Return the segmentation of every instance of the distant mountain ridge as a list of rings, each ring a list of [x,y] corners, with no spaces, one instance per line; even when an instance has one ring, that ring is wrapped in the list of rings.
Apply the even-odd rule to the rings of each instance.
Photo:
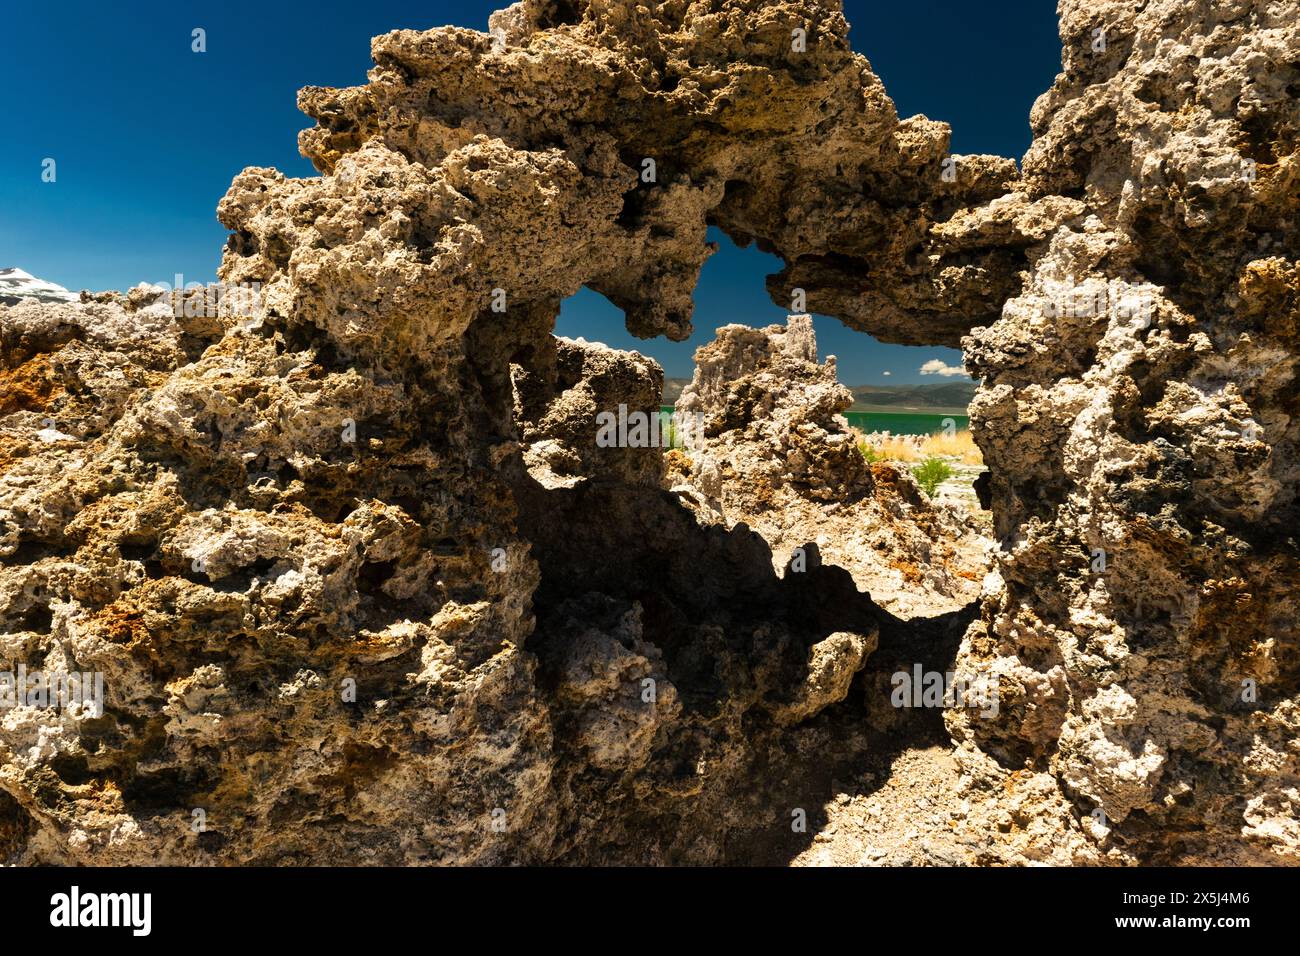
[[[848,386],[854,397],[854,408],[861,406],[946,409],[967,408],[973,400],[978,384],[971,381],[930,384],[885,386],[868,385]]]
[[[33,300],[41,302],[66,302],[79,300],[79,295],[61,286],[35,277],[18,268],[0,268],[0,304],[14,305],[24,300]]]
[[[967,408],[975,395],[977,382],[944,382],[933,384],[907,385],[866,385],[848,386],[854,397],[853,410],[886,407],[900,411],[918,409],[950,410]],[[690,382],[689,378],[668,377],[665,381],[663,401],[665,405],[674,405],[686,385]]]

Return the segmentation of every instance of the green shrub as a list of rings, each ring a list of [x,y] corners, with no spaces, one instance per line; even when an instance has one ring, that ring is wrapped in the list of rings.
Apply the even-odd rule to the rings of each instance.
[[[952,476],[953,472],[948,463],[941,458],[930,457],[912,469],[913,475],[929,497],[933,497],[939,485]]]
[[[661,412],[661,426],[662,444],[665,449],[674,449],[685,450],[685,445],[683,437],[679,432],[675,419],[671,414]]]
[[[868,463],[873,463],[881,459],[881,455],[873,445],[865,441],[861,441],[857,446],[860,452]]]

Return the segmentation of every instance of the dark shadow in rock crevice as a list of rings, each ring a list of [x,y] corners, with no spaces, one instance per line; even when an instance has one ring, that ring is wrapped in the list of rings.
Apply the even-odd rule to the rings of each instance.
[[[4,790],[0,789],[0,866],[11,865],[18,861],[26,847],[28,840],[37,827],[29,812]]]
[[[790,729],[780,744],[755,754],[752,766],[753,779],[767,784],[737,797],[753,804],[756,826],[737,828],[727,834],[725,862],[734,865],[786,866],[811,846],[817,833],[829,823],[825,807],[839,795],[859,796],[873,793],[888,781],[894,761],[907,750],[930,747],[951,747],[941,708],[893,708],[890,702],[891,675],[919,663],[924,671],[952,671],[962,636],[978,612],[978,601],[958,610],[931,618],[904,620],[876,608],[881,642],[855,680],[848,697],[802,725]],[[806,832],[793,832],[791,812],[797,807],[806,811]]]
[[[879,609],[842,568],[821,564],[814,553],[806,572],[777,575],[767,541],[746,527],[702,524],[676,494],[649,487],[588,478],[572,488],[546,489],[523,472],[512,482],[519,507],[518,530],[530,542],[542,576],[533,604],[539,625],[526,646],[538,656],[540,686],[554,679],[548,670],[567,634],[561,622],[566,604],[596,593],[639,605],[643,639],[660,649],[682,704],[682,716],[657,739],[649,767],[630,774],[593,770],[559,738],[561,799],[581,823],[570,842],[557,846],[554,862],[786,864],[808,846],[824,820],[823,806],[845,787],[861,787],[864,773],[883,782],[894,757],[907,748],[947,742],[940,712],[913,711],[884,729],[875,728],[865,689],[906,662],[947,672],[975,606],[925,621],[902,621]],[[785,695],[806,682],[808,648],[838,631],[873,635],[879,630],[880,644],[844,701],[795,726],[779,726],[775,720]],[[716,768],[698,791],[692,792],[692,764],[703,760]],[[807,815],[803,833],[791,829],[793,809]]]

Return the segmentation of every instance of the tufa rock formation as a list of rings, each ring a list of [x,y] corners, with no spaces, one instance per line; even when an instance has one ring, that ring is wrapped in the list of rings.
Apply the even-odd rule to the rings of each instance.
[[[1296,862],[1300,667],[1296,628],[1297,90],[1300,10],[1294,0],[1060,2],[1063,72],[1033,110],[1034,145],[1024,160],[948,155],[948,127],[920,116],[901,121],[831,0],[664,2],[526,0],[492,17],[490,34],[455,28],[379,36],[364,87],[303,90],[299,104],[318,124],[300,139],[321,178],[245,169],[217,210],[231,234],[219,276],[261,296],[195,317],[149,290],[0,308],[0,658],[16,670],[103,675],[103,708],[18,702],[0,709],[0,860],[10,863],[688,863],[789,861],[808,846],[789,821],[825,802],[863,760],[954,742],[942,761],[971,840],[917,852],[914,862]],[[864,547],[835,523],[806,572],[776,572],[819,508],[857,508],[869,525],[890,499],[835,421],[844,397],[800,330],[728,331],[705,351],[692,398],[715,422],[698,461],[596,443],[592,412],[655,407],[663,375],[652,361],[550,336],[561,300],[588,285],[621,307],[634,334],[685,339],[709,223],[784,258],[770,292],[893,342],[958,345],[983,383],[973,411],[1000,547],[977,609],[926,622],[895,619],[854,585],[871,581]],[[910,663],[999,678],[997,713],[951,708],[945,723],[888,708],[889,673]],[[770,506],[759,479],[779,468]]]
[[[1297,438],[1298,204],[1300,200],[1300,10],[1295,3],[1065,2],[1060,4],[1063,72],[1033,108],[1034,143],[1024,160],[1023,203],[1078,202],[1083,213],[1032,249],[1023,291],[1007,302],[998,321],[974,330],[964,342],[968,367],[984,381],[972,409],[973,429],[990,468],[994,520],[1002,545],[981,614],[961,645],[961,668],[1000,675],[1000,717],[986,722],[955,711],[950,721],[967,774],[1001,776],[1008,766],[1069,798],[1096,853],[1111,860],[1171,863],[1295,863],[1299,854],[1300,633],[1297,629]]]
[[[719,329],[717,339],[697,351],[695,376],[676,404],[677,419],[688,425],[699,415],[699,441],[687,447],[689,467],[682,480],[697,490],[722,521],[743,522],[769,542],[777,568],[806,565],[809,557],[850,571],[857,586],[885,609],[904,616],[957,611],[977,598],[985,569],[985,549],[990,543],[967,514],[954,506],[929,501],[908,472],[889,462],[867,464],[842,413],[852,405],[852,394],[836,381],[834,357],[819,365],[810,315],[791,315],[785,325],[760,330],[736,324]]]

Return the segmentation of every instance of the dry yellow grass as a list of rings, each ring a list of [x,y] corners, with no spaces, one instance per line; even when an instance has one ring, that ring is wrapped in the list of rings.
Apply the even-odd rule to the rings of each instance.
[[[869,440],[859,432],[858,448],[865,450],[869,447],[872,453],[868,457],[874,460],[887,460],[911,462],[920,460],[921,456],[917,444],[902,436],[889,436],[883,439],[877,438]]]
[[[969,431],[965,430],[949,435],[940,432],[921,438],[892,435],[882,439],[874,438],[869,441],[861,432],[857,432],[859,448],[865,450],[869,446],[872,453],[867,456],[873,460],[892,460],[906,462],[920,462],[932,457],[956,459],[965,464],[983,465],[982,456]]]
[[[941,432],[927,437],[921,447],[921,458],[934,456],[959,458],[962,463],[974,465],[983,465],[981,452],[974,442],[970,430],[963,430],[948,436]]]

